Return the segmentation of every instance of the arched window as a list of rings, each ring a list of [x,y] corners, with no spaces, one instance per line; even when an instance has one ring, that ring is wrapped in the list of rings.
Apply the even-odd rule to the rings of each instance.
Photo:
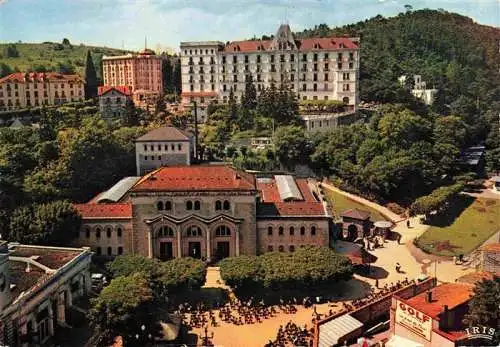
[[[268,245],[267,250],[269,251],[267,252],[272,252],[273,250],[273,246],[272,245]]]
[[[202,236],[202,232],[200,228],[196,226],[190,226],[186,231],[186,236],[190,237],[191,236]]]
[[[279,235],[283,235],[284,234],[284,230],[283,226],[280,226],[279,229]]]
[[[112,248],[111,247],[107,247],[107,255],[110,256],[112,255]]]
[[[192,201],[188,200],[186,203],[186,210],[191,210],[193,209],[193,205]]]
[[[216,236],[229,236],[231,235],[231,231],[230,228],[225,225],[223,225],[218,227],[217,226],[216,232]]]
[[[172,210],[172,205],[171,201],[166,201],[165,204],[165,210],[169,211]]]
[[[98,228],[96,230],[96,238],[100,238],[101,236],[101,230],[102,229]]]
[[[194,210],[200,210],[201,206],[200,201],[198,201],[198,200],[194,202]]]
[[[90,228],[86,227],[88,228],[85,228],[85,236],[86,238],[90,238]]]
[[[305,235],[305,228],[306,227],[302,226],[300,228],[300,235]]]
[[[344,104],[348,105],[349,103],[349,98],[348,97],[344,97],[342,101],[343,101]]]
[[[217,211],[222,209],[222,205],[221,201],[217,200],[215,203],[215,210],[217,210]]]
[[[96,249],[96,253],[98,256],[102,254],[102,252],[101,247],[97,247]]]
[[[122,237],[122,229],[121,228],[117,228],[117,235],[118,237]]]
[[[274,227],[270,226],[268,228],[268,234],[270,237],[273,233],[273,228]]]
[[[158,237],[172,237],[174,236],[174,232],[172,228],[168,226],[161,226],[157,233]]]
[[[106,230],[106,234],[108,238],[111,238],[112,234],[112,230],[109,226]]]
[[[164,209],[164,205],[162,201],[158,201],[157,204],[157,210],[161,211],[162,210]]]
[[[223,204],[223,209],[225,210],[229,210],[230,208],[230,204],[228,200],[225,200]]]
[[[122,255],[123,253],[123,247],[118,247],[118,253],[117,251],[118,255]]]
[[[294,234],[294,228],[292,225],[289,229],[289,232],[292,237]]]
[[[281,245],[279,247],[279,252],[284,252],[284,247],[285,246]]]
[[[316,228],[317,227],[313,226],[311,228],[311,234],[312,236],[316,235]]]

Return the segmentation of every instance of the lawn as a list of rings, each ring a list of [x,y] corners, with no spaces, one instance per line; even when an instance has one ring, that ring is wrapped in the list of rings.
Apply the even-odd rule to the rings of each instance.
[[[355,208],[371,212],[371,220],[375,222],[379,220],[389,220],[381,214],[376,210],[372,208],[352,200],[345,196],[329,189],[325,187],[324,189],[327,196],[329,202],[335,215],[335,218],[340,217],[341,213],[347,210]]]
[[[453,256],[461,254],[468,254],[473,251],[500,229],[500,200],[475,198],[466,196],[462,196],[460,200],[444,215],[428,223],[432,226],[416,241],[417,246],[429,253],[445,256]]]

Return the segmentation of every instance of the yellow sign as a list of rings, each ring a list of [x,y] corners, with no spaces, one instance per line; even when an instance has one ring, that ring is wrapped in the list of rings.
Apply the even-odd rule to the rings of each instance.
[[[432,318],[398,300],[396,302],[397,304],[395,318],[395,322],[406,328],[415,334],[426,339],[426,340],[431,341],[432,322]]]

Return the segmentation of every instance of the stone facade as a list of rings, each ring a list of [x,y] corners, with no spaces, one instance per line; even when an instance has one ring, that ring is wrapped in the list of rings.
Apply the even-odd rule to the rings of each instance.
[[[84,81],[79,75],[67,75],[56,73],[14,73],[0,79],[0,111],[19,109],[47,105],[56,105],[74,101],[80,101],[84,99]]]
[[[141,178],[123,195],[117,194],[118,202],[99,202],[99,196],[109,195],[107,191],[86,204],[76,204],[75,207],[83,217],[83,225],[75,244],[90,246],[98,255],[109,256],[131,253],[164,260],[187,256],[212,261],[231,256],[259,254],[270,251],[294,251],[296,247],[305,245],[328,246],[331,217],[322,201],[315,198],[309,189],[307,180],[296,180],[302,196],[299,200],[282,201],[272,178],[258,183],[253,175],[221,165],[163,167]],[[274,231],[269,235],[270,226]]]
[[[281,25],[273,40],[264,41],[260,40],[233,42],[226,44],[216,41],[194,42],[181,42],[181,52],[182,94],[184,103],[197,102],[202,112],[211,101],[216,100],[227,102],[231,89],[238,101],[244,93],[246,80],[251,76],[258,93],[265,88],[283,83],[291,87],[297,94],[300,100],[339,100],[355,108],[359,101],[358,89],[359,81],[359,38],[320,38],[295,40],[288,25]]]

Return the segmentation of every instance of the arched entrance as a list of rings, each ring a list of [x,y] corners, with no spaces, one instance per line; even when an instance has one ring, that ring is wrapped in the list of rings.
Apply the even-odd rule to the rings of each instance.
[[[220,260],[229,257],[231,254],[231,238],[232,232],[231,228],[226,225],[219,225],[215,230],[215,256],[216,260]]]
[[[157,229],[155,236],[157,241],[156,244],[157,249],[156,250],[157,257],[161,260],[166,261],[164,260],[169,260],[174,258],[174,246],[176,242],[175,233],[172,227],[168,226],[162,226]]]
[[[202,229],[196,225],[191,225],[185,230],[184,234],[183,243],[185,248],[187,244],[187,256],[198,259],[202,258],[204,250],[204,242]]]

